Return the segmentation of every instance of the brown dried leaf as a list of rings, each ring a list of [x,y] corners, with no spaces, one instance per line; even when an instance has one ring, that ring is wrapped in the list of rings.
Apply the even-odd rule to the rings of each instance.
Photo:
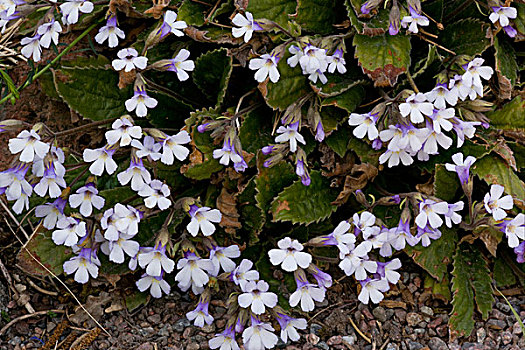
[[[88,295],[86,303],[85,302],[84,306],[89,313],[97,320],[101,318],[104,314],[104,310],[103,306],[109,303],[113,299],[112,295],[106,292],[101,292],[99,296]],[[73,323],[79,326],[83,326],[84,322],[94,323],[88,314],[79,306],[75,309],[75,313],[68,319]]]
[[[351,171],[351,175],[346,176],[344,185],[342,190],[339,194],[335,201],[332,202],[333,205],[341,205],[345,203],[353,192],[360,189],[364,188],[368,182],[373,180],[378,174],[378,169],[374,166],[370,164],[366,163],[354,165]]]
[[[499,139],[493,151],[495,152],[503,158],[507,164],[511,167],[516,171],[518,171],[515,156],[514,158],[514,153],[510,147],[508,145],[504,139]]]
[[[220,194],[217,199],[217,208],[221,211],[222,215],[222,219],[219,225],[224,228],[227,233],[234,234],[237,229],[241,228],[241,224],[238,219],[240,215],[239,214],[236,207],[236,200],[235,196],[231,194],[223,187]]]
[[[126,73],[124,70],[120,70],[119,73],[119,82],[118,86],[120,90],[124,88],[135,81],[136,77],[136,70],[134,69]]]
[[[164,8],[168,6],[170,2],[170,0],[153,0],[153,7],[152,7],[144,12],[146,14],[150,14],[156,19],[160,19],[158,18],[162,17]]]
[[[382,300],[379,305],[384,307],[391,308],[401,308],[405,309],[407,308],[407,304],[405,302],[392,300]]]
[[[422,184],[416,184],[416,189],[420,192],[424,194],[429,196],[433,196],[434,194],[434,179],[431,177],[426,183]]]

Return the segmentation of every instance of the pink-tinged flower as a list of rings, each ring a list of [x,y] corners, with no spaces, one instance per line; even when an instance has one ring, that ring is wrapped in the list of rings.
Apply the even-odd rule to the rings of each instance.
[[[141,190],[151,182],[151,176],[147,169],[143,165],[142,159],[138,158],[132,156],[129,167],[124,171],[118,174],[117,177],[121,185],[127,185],[131,180],[131,189],[137,192]]]
[[[140,247],[139,243],[129,239],[132,238],[128,235],[122,234],[117,241],[104,241],[101,246],[101,249],[104,254],[108,255],[110,261],[120,264],[124,262],[125,258],[125,254],[133,258],[138,254]]]
[[[400,112],[403,117],[406,117],[410,115],[410,119],[412,123],[420,123],[424,121],[424,115],[429,116],[433,115],[434,108],[433,104],[427,101],[425,94],[421,93],[416,93],[418,94],[413,94],[407,98],[405,103],[400,103],[399,108]]]
[[[118,52],[117,55],[119,58],[112,61],[113,68],[117,71],[124,69],[125,72],[129,72],[136,68],[140,69],[142,70],[146,68],[148,59],[143,56],[138,56],[138,52],[133,48],[126,48],[128,49],[123,49]]]
[[[525,241],[525,216],[523,213],[519,213],[515,218],[511,219],[507,218],[502,221],[499,225],[500,229],[506,236],[508,240],[508,244],[510,248],[516,248],[520,243],[520,239]]]
[[[217,276],[221,267],[224,272],[231,272],[235,269],[236,265],[230,258],[236,258],[240,257],[240,251],[238,245],[230,245],[232,246],[224,247],[215,246],[210,250],[210,254],[209,258],[214,268],[210,271],[210,275]]]
[[[378,118],[377,114],[375,115],[369,113],[361,114],[351,113],[348,122],[352,126],[357,126],[353,131],[354,136],[358,138],[363,139],[367,135],[369,140],[372,141],[378,137],[379,133],[377,129],[376,124]]]
[[[230,278],[237,286],[238,284],[243,291],[246,285],[249,281],[257,281],[259,278],[259,273],[255,270],[251,270],[253,263],[249,260],[243,259],[239,265],[231,272]]]
[[[291,124],[287,126],[280,126],[276,132],[280,134],[275,138],[275,142],[282,143],[280,142],[290,142],[290,152],[297,152],[297,144],[298,142],[304,145],[306,144],[303,136],[298,132],[299,122]]]
[[[296,291],[290,295],[289,302],[291,307],[295,307],[300,303],[301,309],[306,312],[312,311],[315,307],[314,301],[321,302],[325,299],[325,289],[321,288],[316,285],[309,282],[306,277],[304,271],[298,270],[295,274],[295,279],[297,287]]]
[[[8,145],[9,149],[12,154],[16,154],[21,153],[18,159],[22,162],[33,162],[35,156],[40,157],[38,158],[43,159],[50,149],[50,145],[41,141],[40,142],[41,138],[35,130],[23,130],[18,134],[16,138],[10,139]]]
[[[312,258],[310,254],[303,252],[303,245],[296,240],[292,240],[290,237],[286,237],[278,241],[278,247],[281,249],[271,249],[268,253],[270,261],[273,265],[280,265],[283,270],[290,272],[297,270],[298,266],[305,269],[310,265]]]
[[[117,16],[111,15],[107,20],[106,25],[100,28],[98,33],[95,37],[95,41],[99,44],[101,44],[108,40],[108,45],[111,49],[118,45],[118,39],[124,39],[126,34],[122,30],[117,27]]]
[[[201,231],[204,236],[208,236],[212,235],[215,231],[215,225],[212,223],[218,223],[222,220],[222,215],[220,211],[216,209],[212,209],[208,207],[199,207],[191,204],[189,214],[191,216],[191,220],[187,227],[188,232],[195,237]]]
[[[163,293],[169,294],[171,289],[169,285],[163,278],[163,276],[151,276],[144,273],[141,278],[136,282],[138,289],[142,292],[147,291],[145,290],[150,289],[150,294],[155,298],[161,298]]]
[[[281,330],[280,336],[283,342],[287,343],[289,338],[292,341],[296,341],[300,339],[300,335],[297,331],[297,328],[303,330],[307,328],[307,323],[306,319],[302,318],[294,318],[287,315],[283,313],[277,312],[276,315],[277,320],[280,326]]]
[[[137,149],[136,153],[137,157],[142,158],[151,158],[151,160],[156,161],[161,158],[161,153],[159,152],[162,147],[160,143],[155,142],[154,138],[150,136],[144,136],[144,142],[142,143],[138,140],[131,140],[131,146],[136,149]]]
[[[423,228],[419,227],[417,227],[417,232],[418,232],[416,236],[421,242],[423,247],[427,247],[431,244],[431,240],[435,240],[440,238],[441,237],[441,233],[439,229],[435,228],[433,228],[429,225],[428,225]]]
[[[417,13],[411,6],[409,6],[410,16],[406,16],[402,18],[401,24],[405,29],[408,25],[408,32],[411,33],[417,34],[418,32],[418,26],[428,26],[429,24],[429,19],[426,17]]]
[[[416,225],[420,228],[424,229],[427,225],[427,223],[433,228],[438,228],[443,224],[443,220],[441,218],[438,214],[444,215],[448,213],[449,210],[447,202],[437,202],[429,199],[425,199],[419,203],[419,213],[415,220]]]
[[[142,197],[146,197],[144,200],[146,207],[150,209],[154,208],[156,205],[161,210],[165,210],[171,206],[171,201],[168,197],[170,196],[170,190],[168,186],[160,181],[155,179],[150,182],[149,184],[144,186],[138,193]]]
[[[215,337],[209,340],[208,344],[211,349],[216,349],[220,348],[220,350],[238,350],[240,349],[235,339],[235,332],[232,326],[228,326],[223,332],[215,335]]]
[[[454,164],[446,163],[445,166],[448,171],[455,171],[457,174],[461,183],[464,184],[468,183],[470,176],[469,170],[476,160],[473,156],[469,156],[464,159],[463,153],[455,153],[452,157]]]
[[[99,210],[103,208],[105,202],[104,198],[98,195],[98,191],[93,183],[89,183],[84,186],[78,189],[75,194],[72,194],[69,198],[70,207],[75,208],[80,207],[80,212],[82,216],[87,217],[91,215],[93,206],[94,207]]]
[[[387,291],[389,288],[388,281],[385,279],[372,279],[368,278],[360,282],[361,284],[361,291],[357,299],[364,304],[368,304],[369,300],[376,304],[383,300],[384,296],[381,292]]]
[[[166,256],[166,247],[158,243],[156,247],[152,250],[146,253],[143,253],[138,256],[138,262],[141,268],[146,268],[146,274],[153,276],[160,276],[163,270],[167,273],[171,273],[174,269],[175,265],[174,261]]]
[[[486,194],[484,198],[484,202],[485,208],[488,213],[493,215],[494,220],[499,221],[505,218],[508,214],[504,210],[509,210],[513,208],[513,200],[511,195],[501,197],[505,190],[503,186],[495,184],[491,185],[490,192]]]
[[[58,220],[62,219],[64,216],[64,209],[67,201],[61,198],[57,198],[53,203],[48,203],[40,205],[35,208],[35,216],[39,218],[44,218],[43,223],[44,227],[50,230],[54,229]]]
[[[191,321],[194,321],[194,325],[198,327],[203,327],[205,323],[209,325],[213,323],[214,318],[210,315],[208,310],[209,306],[210,296],[209,292],[201,294],[197,307],[193,310],[187,313],[186,314],[186,318]]]
[[[496,7],[492,7],[493,12],[490,14],[489,18],[491,22],[495,24],[495,23],[499,21],[499,24],[503,27],[504,27],[508,26],[510,22],[509,19],[515,19],[517,16],[517,12],[516,8],[512,7],[504,7],[498,6]]]
[[[160,29],[159,28],[160,39],[171,33],[179,37],[183,36],[185,34],[180,30],[187,28],[187,25],[185,21],[177,21],[177,13],[173,11],[169,10],[164,14],[164,19]]]
[[[382,279],[386,279],[389,283],[396,284],[400,278],[400,274],[396,270],[400,269],[402,265],[401,264],[400,259],[396,258],[388,262],[383,263],[378,261],[378,266],[377,273],[380,275]]]
[[[259,315],[263,314],[266,310],[266,307],[272,308],[276,306],[278,299],[276,294],[268,291],[269,287],[268,283],[260,279],[258,282],[253,281],[249,281],[245,284],[243,289],[243,293],[238,296],[238,302],[240,307],[246,308],[250,307],[251,310],[254,314]]]
[[[253,15],[249,12],[245,12],[245,16],[239,13],[236,14],[232,21],[234,25],[240,28],[232,27],[232,35],[236,38],[240,38],[238,37],[244,36],[244,42],[248,42],[251,38],[254,31],[258,31],[263,30],[261,26],[253,19]]]
[[[45,48],[49,48],[51,42],[58,46],[59,33],[62,33],[62,28],[59,22],[58,22],[51,18],[51,21],[40,25],[36,33],[40,35],[40,45]]]
[[[116,150],[110,148],[106,146],[104,147],[92,150],[93,149],[85,149],[83,153],[83,160],[86,162],[93,162],[89,168],[89,171],[94,175],[101,176],[105,169],[109,175],[113,174],[117,169],[118,167],[116,163],[112,158],[112,157]]]
[[[65,217],[57,221],[57,230],[53,231],[52,236],[53,242],[58,245],[63,245],[71,247],[77,244],[79,237],[83,237],[87,234],[86,227],[86,223],[71,217]]]
[[[260,83],[266,80],[269,75],[271,83],[275,83],[279,80],[280,76],[277,66],[279,61],[279,58],[280,57],[268,54],[263,54],[258,58],[254,58],[250,60],[249,65],[250,70],[256,70],[255,76],[255,80]]]
[[[130,116],[126,115],[116,120],[112,124],[112,130],[107,131],[105,134],[106,139],[109,145],[113,145],[120,141],[119,146],[122,147],[129,145],[132,141],[132,138],[139,139],[142,137],[142,127],[134,125],[132,120]]]
[[[78,22],[79,12],[86,13],[90,13],[93,11],[94,7],[93,3],[89,1],[83,0],[67,0],[60,5],[60,11],[62,14],[62,22],[66,25],[70,24],[74,24]]]
[[[205,270],[210,272],[213,268],[210,259],[202,259],[194,253],[190,251],[184,253],[185,257],[179,260],[176,268],[180,270],[175,277],[175,279],[178,283],[179,288],[184,291],[188,290],[191,286],[194,294],[201,294],[204,290],[204,286],[209,282],[209,277]]]
[[[75,273],[74,278],[76,282],[84,284],[88,282],[90,274],[92,278],[98,278],[98,271],[100,264],[96,252],[91,249],[86,248],[82,248],[78,256],[76,256],[65,262],[64,261],[63,268],[65,273],[69,275],[70,274]]]

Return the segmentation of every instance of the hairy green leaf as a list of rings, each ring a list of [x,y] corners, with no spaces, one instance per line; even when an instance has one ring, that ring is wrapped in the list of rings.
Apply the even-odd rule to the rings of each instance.
[[[495,259],[493,271],[493,277],[495,282],[498,287],[506,287],[514,285],[516,282],[516,278],[510,266],[506,263],[504,259],[500,257]]]
[[[266,220],[266,216],[258,206],[255,198],[257,193],[255,178],[252,178],[238,197],[238,206],[241,216],[242,228],[249,232],[249,240],[250,244],[256,244],[259,240],[259,234]]]
[[[239,137],[245,151],[253,153],[265,146],[273,142],[272,134],[272,122],[271,113],[269,113],[267,108],[259,108],[249,113],[244,119],[240,128]]]
[[[184,21],[191,26],[200,26],[204,24],[204,12],[210,8],[202,4],[189,0],[184,0],[178,9],[178,13],[177,20]]]
[[[252,13],[255,20],[260,19],[267,19],[273,21],[282,26],[286,28],[288,27],[289,15],[294,13],[296,9],[297,4],[296,0],[250,0],[246,9],[246,10]]]
[[[272,203],[272,207],[273,221],[290,221],[294,224],[298,223],[307,225],[314,222],[319,222],[327,217],[338,208],[330,203],[338,196],[329,186],[329,180],[322,176],[319,171],[312,171],[310,175],[311,177],[311,184],[305,187],[300,180],[296,180],[292,185],[286,188],[276,197]]]
[[[337,11],[337,2],[332,0],[297,0],[297,4],[296,21],[304,30],[314,32],[320,34],[327,34],[334,30],[332,25],[336,23]]]
[[[63,271],[63,263],[70,258],[72,253],[71,248],[60,245],[58,246],[54,243],[51,237],[51,232],[42,228],[36,231],[25,246],[26,249],[21,249],[17,256],[17,262],[19,267],[26,272],[30,274],[45,277],[50,275],[45,268],[41,266],[38,262],[42,263],[44,266],[56,275],[60,275]]]
[[[487,116],[490,120],[490,124],[494,127],[500,129],[508,129],[525,130],[525,119],[524,115],[525,107],[525,100],[519,95],[511,101],[505,104],[502,108],[490,113],[487,113]]]
[[[365,95],[365,90],[361,85],[357,85],[337,95],[323,99],[321,103],[322,106],[334,106],[342,109],[349,113],[353,113],[362,101]]]
[[[201,55],[195,62],[195,69],[193,73],[193,78],[195,83],[201,91],[203,93],[217,106],[221,105],[224,99],[228,85],[232,70],[232,57],[228,55],[228,51],[225,47],[220,49],[209,51]]]
[[[223,165],[220,164],[217,159],[214,159],[211,153],[204,155],[205,159],[202,163],[199,163],[191,165],[188,168],[184,173],[185,177],[196,180],[200,180],[209,179],[212,174],[223,169]]]
[[[491,44],[490,39],[486,37],[486,32],[490,25],[486,22],[481,21],[476,19],[468,18],[447,25],[441,35],[441,44],[448,49],[452,50],[457,54],[474,56],[483,53]]]
[[[515,50],[506,38],[499,38],[496,36],[494,41],[495,55],[495,69],[498,77],[499,89],[499,93],[502,98],[510,99],[512,95],[512,90],[516,83],[518,76],[518,63],[517,65]]]
[[[448,202],[452,201],[455,197],[456,193],[460,186],[457,174],[454,172],[448,171],[443,164],[436,164],[434,179],[434,195],[439,198],[443,200]]]
[[[263,167],[264,159],[268,158],[265,155],[264,157],[260,151],[257,155],[257,163],[258,173],[255,179],[255,181],[257,192],[256,196],[257,206],[266,214],[270,208],[270,204],[274,197],[285,187],[289,185],[297,178],[293,168],[288,162],[281,162],[270,168]]]
[[[374,82],[374,86],[384,87],[387,86],[394,86],[397,81],[399,75],[407,71],[410,65],[411,61],[410,55],[411,49],[410,37],[399,35],[393,36],[385,34],[372,37],[358,34],[354,36],[353,43],[355,47],[355,56],[364,73],[368,75]]]

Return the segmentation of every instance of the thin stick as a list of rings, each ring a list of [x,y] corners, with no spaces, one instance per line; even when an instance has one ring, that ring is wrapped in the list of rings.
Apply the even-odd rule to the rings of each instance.
[[[26,246],[20,239],[16,234],[12,227],[8,223],[8,226],[14,235],[17,240],[22,244],[22,249],[24,249],[33,260],[34,260],[52,276],[59,281],[66,290],[73,298],[77,303],[95,323],[99,327],[111,338],[112,336],[90,313],[65,283],[57,276],[36,258],[26,247]],[[3,201],[0,201],[6,210],[10,213],[10,211],[3,203]],[[22,232],[29,237],[23,228],[21,228]],[[32,233],[36,235],[36,230]],[[40,225],[36,227],[38,229]]]
[[[213,7],[210,11],[207,17],[206,18],[204,23],[207,24],[209,21],[211,17],[214,13],[216,10],[218,6],[222,0],[217,0],[217,1]]]
[[[11,211],[6,205],[3,200],[0,200],[0,203],[9,216],[21,230],[25,237],[26,237],[27,241],[29,241],[29,237],[16,218],[12,213]],[[21,242],[22,246],[23,245],[25,244]],[[17,234],[15,233],[14,233],[15,235]]]
[[[370,337],[369,339],[359,328],[358,328],[354,322],[351,317],[348,317],[349,320],[351,324],[356,331],[363,339],[369,343],[371,343]]]
[[[112,119],[107,119],[99,121],[94,122],[77,127],[63,131],[54,133],[54,137],[60,137],[65,136],[76,133],[76,132],[104,125],[111,123],[117,119],[119,118],[110,118]]]
[[[441,45],[436,43],[421,35],[418,35],[418,37],[422,39],[443,50],[454,55],[456,55],[457,54],[453,51],[444,47]]]
[[[411,86],[416,93],[419,93],[419,90],[416,85],[408,69],[406,72],[406,73],[408,80]]]
[[[30,286],[36,290],[44,294],[46,294],[52,296],[58,296],[58,293],[56,292],[46,290],[34,283],[31,279],[27,279]]]
[[[8,329],[13,325],[19,321],[33,317],[43,315],[50,313],[65,313],[65,311],[64,310],[52,309],[53,310],[48,310],[35,312],[30,314],[23,315],[14,319],[7,324],[1,329],[0,330],[0,336]]]

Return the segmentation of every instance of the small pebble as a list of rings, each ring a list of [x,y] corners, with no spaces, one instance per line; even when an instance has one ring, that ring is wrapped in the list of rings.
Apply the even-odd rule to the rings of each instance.
[[[413,341],[408,341],[408,349],[411,350],[418,350],[423,348],[423,345],[421,343]]]
[[[372,312],[373,316],[379,321],[383,323],[387,320],[386,314],[386,310],[383,307],[379,306],[375,308],[374,308]]]
[[[477,342],[481,343],[485,340],[486,336],[486,332],[484,328],[479,328],[476,332]]]
[[[342,339],[345,344],[348,345],[354,345],[355,341],[355,337],[353,336],[344,336]]]
[[[428,348],[429,346],[430,350],[448,350],[449,348],[445,342],[441,339],[437,337],[434,337],[430,339],[428,343]]]
[[[421,322],[421,317],[418,313],[410,312],[412,313],[408,313],[406,317],[406,322],[407,320],[408,325],[412,327],[416,325],[420,322]]]

